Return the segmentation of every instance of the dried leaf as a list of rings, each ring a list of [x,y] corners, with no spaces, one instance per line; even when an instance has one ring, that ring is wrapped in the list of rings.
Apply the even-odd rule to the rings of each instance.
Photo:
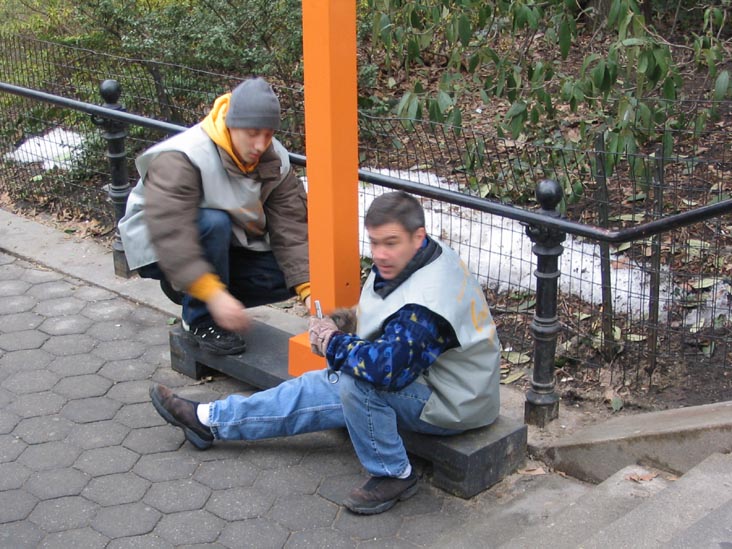
[[[543,475],[547,474],[545,470],[541,467],[538,467],[534,468],[518,469],[519,474],[527,475],[532,476],[536,476]]]
[[[508,376],[500,381],[501,384],[510,384],[525,376],[524,372],[518,371]]]
[[[646,474],[642,474],[633,473],[626,476],[625,479],[632,481],[637,483],[648,482],[652,480],[658,476],[658,473],[652,473],[650,472]]]
[[[522,353],[515,351],[504,352],[501,354],[509,363],[518,365],[519,364],[523,364],[528,362],[532,359],[528,354]]]
[[[715,285],[719,280],[718,278],[714,277],[707,277],[699,280],[695,280],[688,283],[693,289],[697,290],[704,289],[708,289]]]

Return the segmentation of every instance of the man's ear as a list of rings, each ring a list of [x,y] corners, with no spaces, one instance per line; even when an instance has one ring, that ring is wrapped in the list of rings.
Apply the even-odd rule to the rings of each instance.
[[[426,236],[426,230],[424,227],[417,228],[413,234],[413,238],[415,242],[415,243],[418,247],[421,246],[421,245],[423,241]]]

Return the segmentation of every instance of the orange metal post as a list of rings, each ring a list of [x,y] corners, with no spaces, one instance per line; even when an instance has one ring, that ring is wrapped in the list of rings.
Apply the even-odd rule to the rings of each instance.
[[[336,307],[350,307],[357,303],[360,291],[358,235],[358,174],[357,81],[356,46],[356,0],[302,0],[303,20],[306,147],[308,184],[311,300],[320,300],[325,315]],[[307,371],[324,368],[325,360],[311,353],[307,332],[290,338],[288,371],[292,375],[299,375]]]

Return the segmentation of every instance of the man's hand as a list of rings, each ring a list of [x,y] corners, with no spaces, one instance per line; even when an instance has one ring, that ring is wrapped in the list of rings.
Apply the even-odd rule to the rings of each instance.
[[[309,338],[311,345],[311,350],[320,356],[325,356],[326,351],[331,338],[335,332],[339,331],[336,325],[331,318],[327,317],[322,318],[310,317],[309,326]]]
[[[226,290],[221,290],[214,295],[206,304],[208,309],[217,325],[232,332],[245,332],[250,326],[251,322],[243,304],[235,298]]]

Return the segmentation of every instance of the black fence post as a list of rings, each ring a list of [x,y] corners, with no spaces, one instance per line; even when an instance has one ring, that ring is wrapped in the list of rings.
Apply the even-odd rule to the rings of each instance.
[[[111,179],[108,191],[109,198],[114,208],[115,226],[124,215],[130,188],[128,177],[125,144],[125,139],[127,135],[127,124],[123,122],[92,115],[92,119],[95,124],[104,130],[103,136],[107,143],[107,157],[109,161]],[[125,111],[124,107],[118,103],[121,93],[121,85],[115,80],[108,79],[103,81],[99,86],[100,93],[105,102],[104,107],[116,110]],[[126,259],[118,228],[115,228],[115,235],[113,243],[113,258],[115,275],[128,278],[131,274]]]
[[[534,244],[532,249],[537,258],[536,279],[536,306],[531,328],[534,338],[533,368],[531,386],[526,392],[525,413],[525,423],[542,427],[559,416],[559,397],[555,390],[555,357],[557,336],[560,330],[557,312],[557,294],[559,273],[558,260],[564,249],[561,244],[567,235],[560,230],[536,224],[529,224],[526,228],[526,233]],[[536,188],[536,196],[541,208],[540,213],[549,217],[561,217],[556,209],[563,197],[562,187],[556,182],[551,180],[541,180]]]

